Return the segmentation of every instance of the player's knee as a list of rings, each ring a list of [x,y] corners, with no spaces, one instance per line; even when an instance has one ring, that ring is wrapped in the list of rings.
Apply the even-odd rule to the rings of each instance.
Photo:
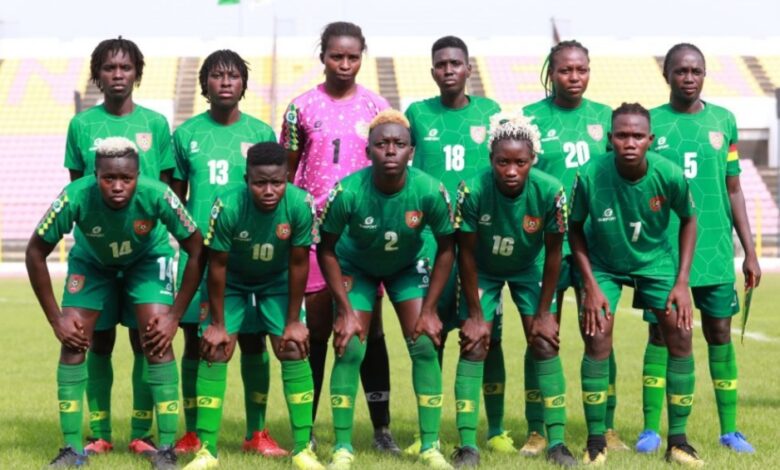
[[[702,327],[706,341],[710,345],[721,345],[731,343],[731,323],[730,318],[714,318],[705,314],[701,316],[703,317]]]
[[[305,354],[298,347],[295,343],[291,342],[287,342],[284,348],[280,350],[275,348],[275,354],[277,358],[281,361],[288,361],[301,360],[306,358]]]
[[[482,362],[486,359],[488,352],[484,346],[482,342],[481,342],[474,346],[474,348],[467,352],[462,350],[460,356],[464,359],[475,362]]]
[[[347,345],[342,356],[338,360],[342,363],[358,367],[362,364],[366,349],[365,344],[361,343],[357,337],[353,337]]]
[[[411,359],[414,361],[421,361],[425,362],[432,361],[438,361],[438,357],[436,349],[432,341],[428,336],[423,335],[419,337],[413,342],[407,340],[407,345]]]
[[[557,356],[558,352],[557,348],[551,343],[542,337],[537,336],[532,339],[531,344],[532,353],[534,358],[541,360],[545,360],[550,359]]]
[[[666,343],[660,327],[658,324],[654,324],[650,323],[652,324],[648,324],[648,339],[651,344],[661,347],[666,346]]]
[[[690,355],[692,352],[692,330],[680,329],[676,329],[672,335],[667,338],[667,345],[670,355],[684,357]]]

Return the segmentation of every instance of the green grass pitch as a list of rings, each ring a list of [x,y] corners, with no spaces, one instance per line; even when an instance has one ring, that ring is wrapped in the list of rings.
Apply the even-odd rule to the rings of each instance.
[[[2,322],[3,382],[0,405],[0,468],[40,468],[54,457],[61,442],[57,419],[55,372],[59,346],[37,304],[26,278],[5,278],[0,283],[0,318]],[[780,436],[780,395],[777,390],[780,367],[780,319],[776,316],[780,274],[767,274],[756,293],[744,345],[738,343],[738,332],[734,335],[740,368],[738,425],[758,450],[755,456],[738,456],[718,446],[718,422],[706,357],[706,344],[698,327],[695,333],[697,380],[695,403],[688,430],[689,439],[711,468],[773,468],[780,455],[776,439]],[[630,309],[631,291],[625,291],[618,314],[615,337],[618,366],[616,429],[630,446],[641,430],[641,366],[647,329],[638,312]],[[110,455],[91,458],[90,469],[148,468],[148,463],[126,452],[129,432],[131,354],[125,331],[119,330],[114,358],[113,421],[115,451]],[[391,411],[393,432],[401,447],[411,443],[417,420],[411,384],[410,361],[391,307],[386,303],[384,322],[390,351],[392,384]],[[567,380],[568,416],[567,443],[578,458],[582,455],[586,434],[581,402],[579,370],[583,347],[576,326],[573,301],[568,297],[564,309],[561,353]],[[231,365],[220,446],[221,468],[290,468],[289,460],[272,461],[242,454],[240,448],[244,433],[242,388],[237,356]],[[503,338],[507,375],[505,425],[519,444],[526,433],[522,397],[522,361],[525,344],[517,312],[507,296]],[[355,447],[357,456],[354,469],[390,468],[401,469],[422,468],[411,459],[386,457],[370,450],[372,432],[364,399],[359,395],[356,407]],[[444,454],[448,456],[458,441],[454,420],[453,380],[457,354],[457,335],[451,335],[444,364],[445,403],[443,408],[442,441]],[[291,444],[286,407],[282,397],[278,363],[272,359],[272,385],[267,418],[272,435],[287,449]],[[667,468],[661,453],[654,455],[612,452],[607,463],[611,468]],[[541,459],[529,459],[517,455],[500,457],[483,450],[482,465],[486,468],[552,468]],[[319,456],[327,462],[332,438],[330,411],[327,398],[322,401],[315,431],[320,444]],[[483,415],[479,429],[480,445],[484,445],[486,427]],[[178,356],[182,347],[180,334],[174,348]],[[325,397],[332,360],[331,352],[326,376]],[[55,282],[55,292],[62,292],[62,279]],[[738,328],[740,317],[735,317],[734,328]]]

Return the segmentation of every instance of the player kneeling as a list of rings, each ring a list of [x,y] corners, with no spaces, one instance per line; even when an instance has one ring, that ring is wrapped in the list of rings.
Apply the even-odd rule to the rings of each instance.
[[[560,466],[576,466],[576,461],[564,444],[564,428],[566,419],[565,380],[559,356],[558,324],[550,307],[555,305],[555,290],[560,270],[563,238],[566,231],[566,196],[560,181],[532,167],[541,148],[539,130],[526,116],[491,116],[490,141],[490,159],[492,168],[460,185],[457,218],[460,275],[465,302],[461,302],[461,354],[456,377],[456,420],[461,437],[461,446],[454,456],[455,466],[473,466],[479,463],[475,440],[483,366],[495,313],[500,307],[502,288],[507,282],[513,300],[522,316],[522,323],[539,379],[548,439],[547,459]]]
[[[580,325],[586,348],[581,367],[583,399],[588,435],[585,464],[602,464],[606,459],[605,423],[609,377],[609,362],[615,313],[623,284],[635,288],[634,307],[651,309],[657,319],[669,349],[667,383],[669,410],[668,460],[699,467],[703,462],[687,442],[685,431],[693,400],[694,386],[694,365],[692,353],[692,311],[688,280],[696,234],[696,221],[689,187],[680,167],[657,154],[647,151],[653,139],[648,111],[640,105],[624,103],[612,113],[612,132],[608,135],[614,152],[591,164],[576,180],[573,190],[569,237],[576,264],[582,276],[584,297],[580,314]],[[679,260],[675,260],[666,232],[672,211],[680,218],[679,245]],[[584,223],[589,219],[587,239]]]
[[[150,457],[154,468],[175,468],[176,456],[172,447],[178,424],[178,373],[171,345],[179,320],[194,294],[203,269],[202,238],[190,216],[170,188],[158,181],[139,176],[138,151],[132,142],[122,136],[104,139],[96,150],[95,176],[83,177],[68,185],[53,203],[31,238],[26,253],[27,270],[36,296],[62,346],[57,374],[60,423],[66,445],[51,463],[52,468],[87,464],[82,441],[82,402],[87,380],[85,353],[91,341],[95,325],[106,300],[117,295],[117,279],[122,275],[127,295],[134,305],[138,330],[143,336],[142,345],[148,361],[148,380],[157,413],[160,447]],[[83,231],[85,242],[75,244],[68,257],[68,274],[60,311],[55,299],[45,259],[59,241],[74,225]],[[186,266],[181,290],[174,301],[172,270],[173,251],[168,241],[168,231],[174,236],[190,257]]]
[[[334,325],[334,345],[337,355],[332,372],[330,390],[336,441],[330,468],[334,470],[349,470],[353,462],[352,435],[355,399],[360,368],[366,351],[365,337],[368,332],[377,289],[382,284],[395,308],[412,362],[412,381],[417,401],[421,442],[420,460],[430,468],[451,469],[437,446],[442,404],[442,377],[436,349],[439,345],[442,326],[436,311],[436,304],[446,283],[454,261],[453,232],[448,193],[439,181],[419,170],[407,166],[414,152],[407,119],[397,110],[384,110],[370,123],[367,153],[373,164],[348,176],[335,186],[323,211],[322,238],[317,254],[327,283],[335,300],[337,315]],[[424,241],[422,233],[428,225],[437,241],[437,250],[432,273],[429,259],[420,256]]]
[[[252,145],[247,154],[246,184],[219,195],[213,206],[205,243],[208,248],[208,288],[210,315],[201,326],[201,352],[203,358],[198,368],[197,391],[197,432],[203,446],[191,463],[184,468],[191,470],[217,468],[217,443],[227,380],[227,363],[232,356],[248,303],[254,297],[259,317],[265,331],[270,334],[274,352],[281,362],[283,385],[294,439],[293,464],[298,469],[323,469],[314,453],[307,448],[312,425],[313,381],[308,359],[309,335],[301,309],[309,265],[309,249],[316,234],[313,200],[305,191],[287,183],[287,159],[285,150],[276,142],[265,142]]]

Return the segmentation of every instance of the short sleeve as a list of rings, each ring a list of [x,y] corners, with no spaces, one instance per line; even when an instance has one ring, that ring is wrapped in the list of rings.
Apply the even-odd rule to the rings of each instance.
[[[178,240],[183,240],[188,238],[197,230],[197,226],[190,214],[170,187],[166,186],[162,195],[162,201],[159,206],[159,218],[167,228],[170,233]]]
[[[415,114],[414,112],[415,106],[413,102],[406,110],[404,114],[408,121],[410,125],[411,143],[413,146],[416,145],[416,141],[414,129],[415,129]],[[415,160],[413,160],[413,166],[420,166],[415,164]]]
[[[569,220],[576,222],[584,222],[587,218],[589,210],[589,201],[587,179],[584,175],[578,173],[576,177],[572,188],[571,205],[571,212]]]
[[[472,190],[473,184],[462,180],[458,187],[454,227],[463,232],[473,232],[477,231],[478,215],[478,202],[477,200],[479,195]]]
[[[280,143],[288,152],[300,152],[302,149],[302,145],[304,137],[300,123],[300,110],[293,101],[285,111],[280,138]]]
[[[671,209],[681,218],[688,218],[694,216],[694,202],[687,179],[680,173],[679,177],[675,179],[674,190],[674,197],[670,204]]]
[[[550,233],[565,233],[568,229],[568,211],[567,200],[565,190],[562,185],[555,189],[549,192],[547,199],[547,206],[545,232]]]
[[[172,150],[170,128],[167,120],[162,116],[155,127],[156,134],[154,138],[156,142],[159,158],[160,172],[175,169],[176,165]]]
[[[53,202],[39,223],[36,229],[36,234],[49,244],[56,244],[67,233],[71,232],[75,219],[76,208],[65,189]]]
[[[81,127],[77,119],[72,119],[69,124],[67,135],[65,156],[64,163],[64,167],[70,170],[81,171],[83,172],[85,168],[85,164],[83,155],[79,146],[79,138],[81,131]]]
[[[349,198],[339,181],[330,191],[324,208],[321,215],[321,222],[320,229],[325,232],[341,235],[347,225],[349,216]]]
[[[179,129],[173,133],[173,153],[175,161],[174,176],[173,174],[174,179],[182,181],[188,181],[189,177],[189,151],[188,144],[185,140],[184,132]]]
[[[735,118],[731,114],[728,124],[728,131],[729,135],[726,138],[729,144],[727,157],[726,170],[726,176],[737,176],[741,173],[741,169],[739,161],[739,155],[737,147],[738,136],[738,132]]]
[[[316,211],[313,197],[307,192],[304,197],[297,199],[294,209],[292,212],[293,216],[292,225],[292,246],[309,246],[316,241],[317,230],[316,223]]]
[[[229,252],[232,245],[232,235],[234,223],[230,214],[231,210],[226,208],[225,204],[221,198],[217,197],[211,208],[208,231],[204,241],[204,245],[215,251]]]
[[[449,194],[444,185],[439,183],[438,193],[431,194],[425,199],[429,201],[427,214],[424,214],[425,220],[435,236],[439,236],[448,235],[454,232],[453,223],[453,214]]]

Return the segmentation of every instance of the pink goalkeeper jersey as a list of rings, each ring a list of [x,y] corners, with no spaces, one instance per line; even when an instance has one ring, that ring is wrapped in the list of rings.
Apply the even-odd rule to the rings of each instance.
[[[369,165],[370,161],[366,155],[368,128],[371,121],[379,112],[389,107],[389,103],[380,96],[359,85],[354,95],[346,100],[334,100],[325,91],[323,83],[294,99],[286,111],[280,139],[281,143],[287,150],[300,152],[298,169],[294,179],[295,184],[311,193],[315,199],[318,212],[323,208],[330,190],[343,177]]]

